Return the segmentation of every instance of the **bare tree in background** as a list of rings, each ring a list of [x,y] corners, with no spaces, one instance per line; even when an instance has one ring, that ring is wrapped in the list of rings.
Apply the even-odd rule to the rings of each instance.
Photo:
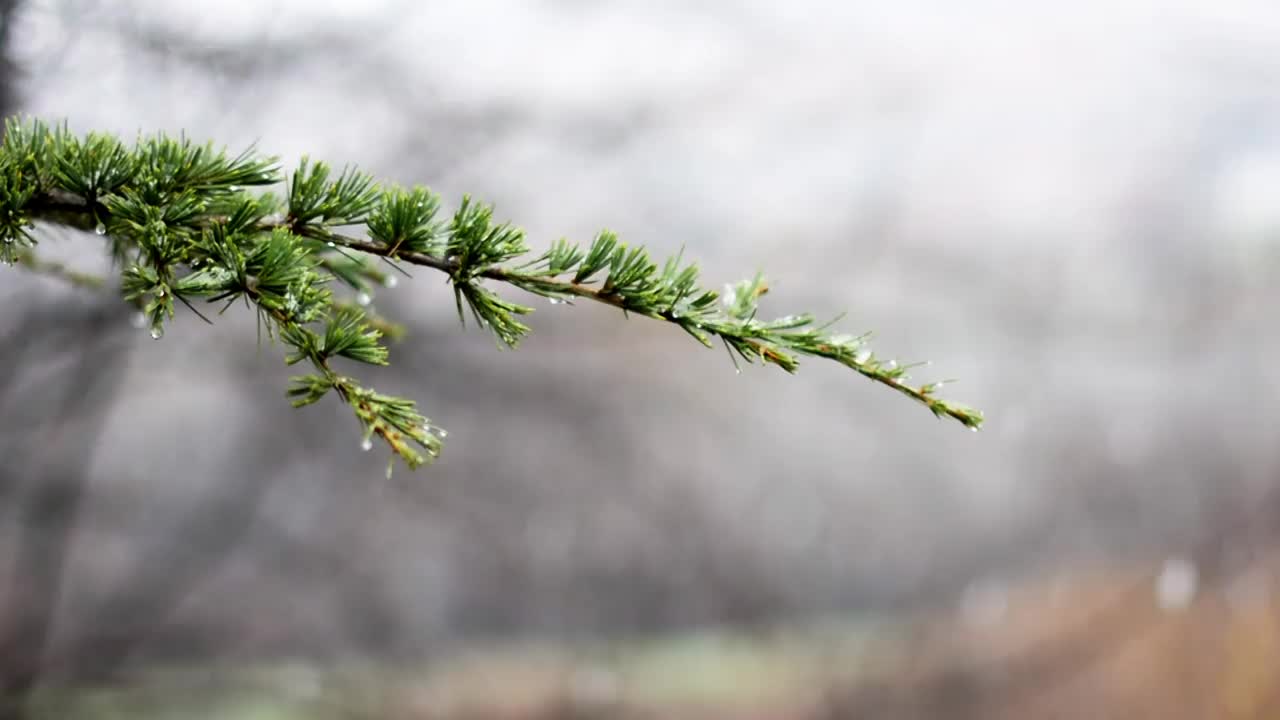
[[[121,309],[67,305],[27,311],[15,328],[5,334],[3,345],[7,386],[1,389],[0,404],[7,426],[3,441],[4,466],[0,473],[0,498],[7,521],[3,560],[7,561],[0,599],[0,716],[6,720],[22,718],[25,699],[45,673],[51,639],[66,580],[66,568],[75,536],[77,519],[87,493],[95,438],[105,419],[105,411],[120,388],[120,376],[129,348],[120,324]]]

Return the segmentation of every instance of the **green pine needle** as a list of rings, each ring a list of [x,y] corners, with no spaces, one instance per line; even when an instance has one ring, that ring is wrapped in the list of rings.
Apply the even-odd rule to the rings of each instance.
[[[493,208],[465,196],[448,221],[440,220],[441,199],[426,188],[381,187],[368,175],[347,167],[334,178],[328,165],[304,158],[287,178],[280,176],[276,160],[250,149],[232,157],[223,149],[159,135],[140,138],[131,148],[109,135],[72,136],[65,128],[31,120],[10,119],[0,149],[0,261],[93,287],[102,281],[36,258],[33,225],[38,221],[91,230],[106,237],[108,251],[120,269],[122,296],[140,308],[157,339],[174,316],[175,300],[194,310],[196,299],[220,304],[223,311],[240,300],[254,308],[265,331],[285,343],[287,364],[309,363],[313,372],[293,377],[287,395],[295,406],[314,404],[332,392],[351,408],[362,430],[362,447],[380,441],[411,468],[438,457],[445,433],[420,414],[411,400],[383,395],[334,370],[336,359],[379,366],[389,362],[383,336],[400,332],[396,325],[365,310],[377,288],[394,282],[401,263],[441,270],[453,284],[460,321],[468,313],[504,346],[515,348],[531,329],[521,321],[533,308],[507,300],[486,285],[504,283],[558,303],[584,299],[675,325],[709,348],[719,338],[735,362],[771,364],[794,373],[802,356],[828,359],[924,404],[934,414],[976,429],[983,423],[980,412],[937,397],[941,382],[912,384],[906,366],[880,360],[868,347],[869,335],[832,334],[806,313],[761,320],[758,303],[768,289],[763,275],[727,287],[724,295],[700,286],[698,268],[679,254],[657,264],[643,247],[626,245],[614,233],[603,231],[585,248],[561,238],[534,258],[521,229],[495,220]],[[285,199],[249,190],[285,183]],[[357,302],[335,296],[332,279]]]

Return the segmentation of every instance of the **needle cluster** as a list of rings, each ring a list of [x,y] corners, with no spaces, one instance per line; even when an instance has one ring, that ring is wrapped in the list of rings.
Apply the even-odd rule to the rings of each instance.
[[[534,309],[498,294],[494,286],[508,285],[556,303],[596,302],[677,326],[705,346],[722,343],[736,364],[762,362],[794,373],[802,356],[829,359],[919,402],[935,414],[977,430],[982,414],[936,396],[941,383],[912,384],[908,366],[880,359],[868,346],[869,336],[834,333],[807,313],[762,320],[757,304],[768,288],[761,275],[716,291],[701,286],[698,268],[678,255],[660,263],[606,230],[585,246],[560,239],[539,255],[530,248],[521,229],[495,219],[492,207],[465,197],[450,214],[432,190],[382,185],[353,167],[336,173],[326,164],[303,159],[292,173],[282,173],[277,160],[250,149],[234,156],[213,145],[160,135],[141,137],[131,147],[106,134],[72,135],[64,127],[10,119],[0,149],[0,261],[92,286],[95,280],[36,257],[36,222],[74,226],[100,234],[119,272],[123,298],[137,306],[152,336],[160,340],[179,303],[209,322],[196,304],[212,304],[219,314],[240,303],[257,314],[260,329],[286,346],[285,362],[306,367],[286,391],[295,406],[309,405],[332,395],[350,407],[360,426],[366,450],[379,440],[412,469],[438,456],[445,433],[419,412],[412,400],[380,394],[342,371],[346,364],[387,365],[386,337],[396,326],[368,312],[369,299],[378,287],[393,285],[406,264],[444,272],[452,286],[460,321],[470,317],[504,346],[514,348],[531,330],[524,320]]]

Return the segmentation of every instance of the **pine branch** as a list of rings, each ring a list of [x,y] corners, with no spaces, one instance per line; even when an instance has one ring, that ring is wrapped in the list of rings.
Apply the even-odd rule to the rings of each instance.
[[[700,286],[698,268],[676,255],[658,267],[643,247],[631,247],[605,231],[585,248],[562,239],[534,258],[520,228],[494,221],[492,208],[465,197],[449,219],[440,219],[441,199],[427,188],[380,187],[370,176],[348,167],[333,178],[328,165],[304,159],[288,179],[284,198],[248,190],[285,183],[275,161],[250,150],[233,157],[216,148],[162,135],[140,138],[131,149],[109,135],[72,136],[62,127],[10,120],[0,150],[0,260],[89,285],[87,278],[34,258],[36,220],[92,230],[107,239],[110,255],[120,269],[123,297],[137,304],[157,340],[175,314],[175,301],[195,310],[194,299],[223,304],[220,313],[240,300],[256,311],[261,328],[287,345],[287,364],[309,363],[312,372],[294,377],[287,393],[296,407],[316,403],[331,392],[351,409],[362,429],[365,450],[378,438],[412,468],[438,456],[445,433],[419,414],[412,401],[381,394],[334,370],[336,358],[379,366],[389,361],[382,337],[397,334],[398,326],[367,311],[377,287],[394,286],[402,262],[444,272],[453,287],[460,321],[469,314],[504,346],[515,348],[530,329],[519,319],[533,310],[496,294],[486,283],[504,283],[559,304],[586,299],[677,326],[708,348],[718,339],[735,361],[770,364],[795,373],[802,355],[831,360],[922,403],[937,417],[949,417],[976,431],[983,419],[979,412],[937,397],[941,383],[911,384],[907,366],[879,359],[868,347],[869,335],[832,334],[809,314],[759,319],[758,300],[769,290],[762,276],[728,286],[723,294]],[[333,280],[355,293],[354,302],[334,297]]]

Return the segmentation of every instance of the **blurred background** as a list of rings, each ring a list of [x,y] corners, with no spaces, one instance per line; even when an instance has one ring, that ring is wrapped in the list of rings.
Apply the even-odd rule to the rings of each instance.
[[[384,478],[385,457],[363,452],[350,414],[336,403],[290,409],[280,347],[256,344],[253,316],[229,311],[212,329],[186,313],[155,343],[113,291],[92,292],[14,270],[5,274],[0,305],[0,694],[31,700],[5,717],[698,718],[1274,717],[1280,714],[1280,605],[1273,594],[1280,541],[1280,335],[1268,319],[1280,296],[1280,6],[1270,2],[1095,0],[1080,3],[570,0],[126,2],[10,0],[0,1],[5,109],[126,136],[159,130],[280,155],[286,168],[306,154],[404,184],[426,183],[453,203],[470,192],[525,229],[535,247],[609,228],[664,257],[684,247],[713,288],[765,269],[772,287],[762,312],[839,314],[847,332],[876,331],[878,354],[932,362],[920,379],[959,378],[946,395],[984,410],[988,426],[976,435],[842,369],[808,361],[798,376],[732,364],[671,328],[592,307],[539,306],[520,351],[499,352],[488,335],[458,326],[447,285],[424,269],[373,299],[378,310],[408,326],[388,369],[368,376],[379,389],[411,397],[450,434],[444,457],[428,469]],[[95,237],[47,228],[41,254],[102,273]]]

